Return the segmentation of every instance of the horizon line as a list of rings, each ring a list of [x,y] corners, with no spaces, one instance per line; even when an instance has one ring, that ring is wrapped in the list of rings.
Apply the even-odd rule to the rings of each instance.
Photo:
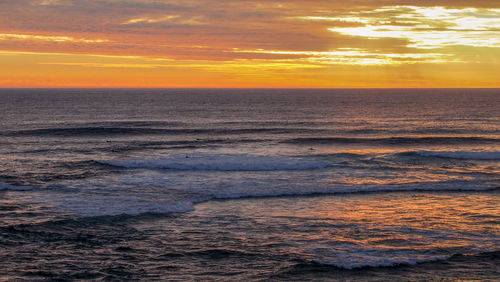
[[[328,90],[371,89],[416,89],[414,90],[423,89],[421,90],[430,89],[489,89],[494,90],[499,89],[500,91],[500,87],[80,87],[76,86],[64,87],[6,87],[0,86],[0,90],[26,90],[35,89],[40,90],[45,89],[49,90],[53,89],[55,90],[59,89],[63,90],[68,89],[88,89],[103,90],[107,89],[112,90],[142,89],[147,90],[190,89],[196,90],[197,89],[207,89],[222,90],[226,89],[231,90],[271,90],[275,89],[277,90],[281,89],[285,90],[288,89],[292,90],[294,89],[301,90],[299,89],[316,90]]]

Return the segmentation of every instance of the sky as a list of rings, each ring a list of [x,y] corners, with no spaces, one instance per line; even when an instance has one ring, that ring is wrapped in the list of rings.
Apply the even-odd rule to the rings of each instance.
[[[286,1],[260,0],[0,0],[0,87],[264,87],[316,87],[320,88],[413,87],[500,87],[500,0],[399,0],[290,0]]]

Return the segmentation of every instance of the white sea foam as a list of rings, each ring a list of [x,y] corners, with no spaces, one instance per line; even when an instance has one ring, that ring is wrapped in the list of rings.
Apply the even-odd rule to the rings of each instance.
[[[423,150],[415,152],[417,155],[425,157],[431,157],[450,158],[454,159],[473,160],[500,160],[500,151],[430,151]]]
[[[178,170],[220,171],[268,171],[291,170],[304,170],[319,169],[328,167],[329,163],[325,162],[275,156],[274,157],[242,154],[209,154],[197,153],[195,154],[175,154],[164,158],[148,159],[114,160],[103,160],[98,162],[103,164],[127,168],[165,169]]]

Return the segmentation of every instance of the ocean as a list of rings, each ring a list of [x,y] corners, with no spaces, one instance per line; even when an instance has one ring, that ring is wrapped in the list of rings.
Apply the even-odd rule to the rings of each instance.
[[[312,281],[500,280],[500,90],[496,89],[0,89],[0,280],[147,280]]]

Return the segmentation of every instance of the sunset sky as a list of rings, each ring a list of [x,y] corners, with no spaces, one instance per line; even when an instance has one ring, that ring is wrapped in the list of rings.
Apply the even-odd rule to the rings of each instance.
[[[219,0],[1,0],[0,8],[0,87],[500,87],[500,2],[496,0],[441,0],[402,1],[380,0],[320,0],[316,1],[294,0],[283,1]]]

